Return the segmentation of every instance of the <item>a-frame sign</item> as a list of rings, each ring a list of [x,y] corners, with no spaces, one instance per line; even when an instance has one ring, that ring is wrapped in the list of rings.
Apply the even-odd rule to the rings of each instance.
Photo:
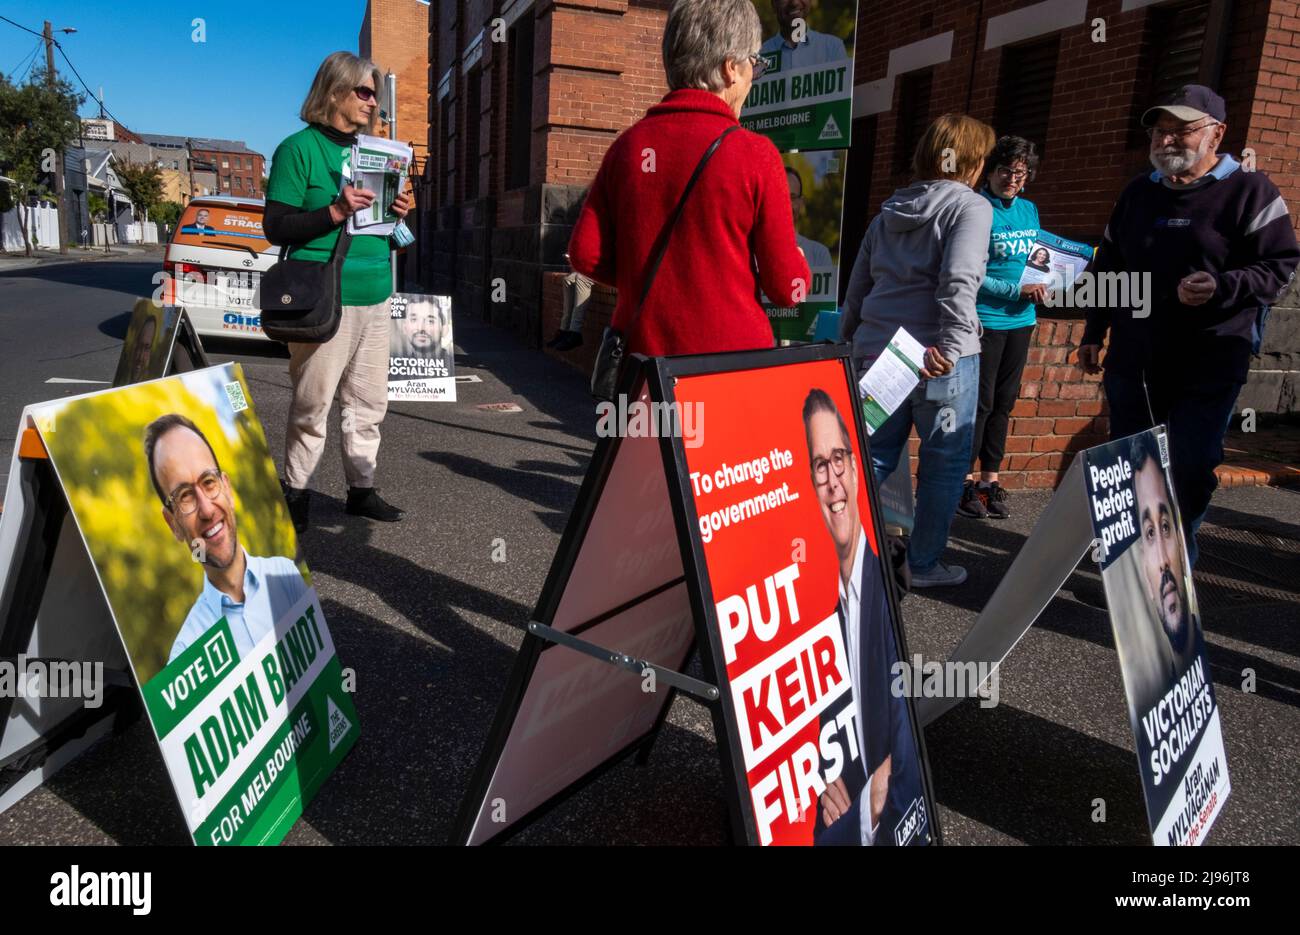
[[[911,699],[894,690],[896,663],[908,658],[893,575],[888,573],[882,517],[846,346],[819,345],[707,356],[632,360],[623,376],[619,399],[598,409],[598,443],[457,822],[456,842],[476,845],[504,839],[624,756],[650,747],[678,690],[688,692],[711,707],[725,781],[734,841],[758,844],[937,844],[939,830],[922,735]],[[706,682],[681,673],[693,650],[700,652]]]
[[[112,385],[121,386],[208,367],[209,362],[193,324],[183,307],[161,305],[143,297],[135,302]]]
[[[0,813],[113,729],[122,730],[139,717],[142,708],[112,617],[78,533],[63,490],[36,429],[24,420],[14,457],[0,524],[0,662],[16,671],[36,665],[44,669],[90,658],[103,663],[105,679],[103,703],[92,709],[76,698],[50,698],[18,691],[0,693]],[[144,297],[135,303],[112,383],[121,386],[209,366],[202,344],[183,308],[159,305]]]

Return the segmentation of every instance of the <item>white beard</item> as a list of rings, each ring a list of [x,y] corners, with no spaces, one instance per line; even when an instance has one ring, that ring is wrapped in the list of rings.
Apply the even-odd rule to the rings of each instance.
[[[1196,149],[1182,148],[1172,152],[1150,152],[1150,161],[1155,168],[1166,176],[1179,175],[1187,172],[1201,161],[1208,153],[1213,137],[1207,135]]]

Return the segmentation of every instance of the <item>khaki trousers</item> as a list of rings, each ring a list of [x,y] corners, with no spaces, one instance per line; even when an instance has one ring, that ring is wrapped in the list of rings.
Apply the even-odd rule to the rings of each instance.
[[[293,388],[286,439],[285,478],[290,487],[306,489],[322,455],[326,437],[327,420],[336,392],[341,406],[341,443],[344,472],[350,487],[373,487],[380,436],[379,427],[386,415],[390,324],[388,299],[371,306],[343,306],[338,332],[326,343],[289,343],[290,359],[289,370]]]

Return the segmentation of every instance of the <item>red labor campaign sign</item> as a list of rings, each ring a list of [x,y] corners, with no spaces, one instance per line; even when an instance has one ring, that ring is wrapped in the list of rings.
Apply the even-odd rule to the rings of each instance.
[[[911,705],[894,676],[902,647],[886,582],[865,457],[845,361],[833,359],[677,377],[672,392],[681,412],[693,415],[695,432],[683,447],[694,532],[702,546],[705,577],[712,602],[716,668],[729,721],[734,769],[743,773],[754,837],[762,844],[929,844],[934,830],[921,746]]]

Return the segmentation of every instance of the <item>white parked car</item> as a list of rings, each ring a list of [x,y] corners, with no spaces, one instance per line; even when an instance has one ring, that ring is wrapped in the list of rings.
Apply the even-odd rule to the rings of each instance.
[[[279,248],[268,243],[263,233],[264,200],[234,196],[197,196],[185,208],[166,248],[163,274],[154,279],[161,287],[161,299],[164,304],[184,306],[199,335],[268,340],[261,329],[256,286],[261,274],[278,260]]]

